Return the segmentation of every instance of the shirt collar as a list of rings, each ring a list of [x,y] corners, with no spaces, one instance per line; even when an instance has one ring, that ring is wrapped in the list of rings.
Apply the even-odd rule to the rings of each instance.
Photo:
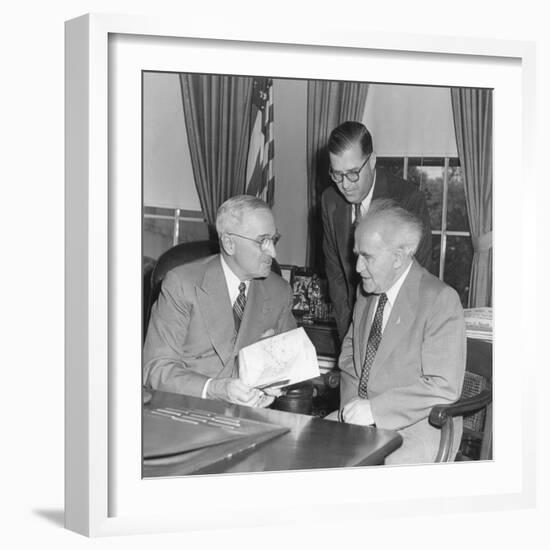
[[[221,264],[230,297],[231,303],[233,303],[237,297],[239,293],[239,286],[241,281],[235,274],[231,269],[224,258],[223,254],[220,255]],[[250,281],[244,281],[246,286],[245,295],[247,295],[250,283]]]
[[[391,286],[389,290],[385,293],[389,302],[391,307],[393,307],[398,294],[404,282],[404,281],[410,270],[413,262],[411,261],[409,265],[395,283]]]
[[[369,207],[372,200],[374,188],[376,181],[376,171],[375,171],[372,185],[366,197],[362,200],[361,205],[361,213],[363,217],[367,211],[368,212]],[[352,204],[352,224],[355,220],[355,210]]]

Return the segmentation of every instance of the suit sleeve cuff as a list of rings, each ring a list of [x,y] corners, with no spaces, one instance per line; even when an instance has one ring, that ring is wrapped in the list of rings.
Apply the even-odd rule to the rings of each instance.
[[[201,394],[201,397],[206,399],[207,397],[207,393],[208,387],[212,379],[210,378],[208,378],[205,383]]]

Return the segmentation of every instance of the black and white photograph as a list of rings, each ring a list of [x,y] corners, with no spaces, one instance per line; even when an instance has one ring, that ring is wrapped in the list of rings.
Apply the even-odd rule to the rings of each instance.
[[[7,2],[0,18],[3,77],[0,104],[2,112],[3,265],[3,546],[7,548],[176,548],[208,550],[376,547],[394,549],[542,547],[550,515],[546,388],[550,382],[545,349],[550,292],[547,276],[550,192],[545,164],[550,146],[550,45],[545,3],[527,0],[517,7],[493,0],[364,2],[213,0],[206,2],[112,0],[40,2]]]
[[[493,89],[245,75],[142,71],[143,477],[158,477],[480,461],[493,460],[492,374],[493,370]],[[311,345],[312,355],[298,353]]]

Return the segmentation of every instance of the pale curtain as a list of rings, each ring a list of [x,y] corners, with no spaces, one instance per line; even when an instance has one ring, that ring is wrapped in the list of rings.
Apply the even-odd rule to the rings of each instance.
[[[492,120],[492,89],[451,88],[451,96],[458,152],[464,176],[467,209],[473,244],[474,254],[471,271],[469,295],[469,307],[492,306],[492,187],[493,181],[492,158],[492,139],[493,135]]]
[[[211,228],[215,223],[217,209],[225,200],[234,195],[245,193],[246,181],[246,165],[250,130],[250,115],[252,92],[252,78],[217,75],[181,74],[180,81],[189,147],[194,177],[202,210]]]

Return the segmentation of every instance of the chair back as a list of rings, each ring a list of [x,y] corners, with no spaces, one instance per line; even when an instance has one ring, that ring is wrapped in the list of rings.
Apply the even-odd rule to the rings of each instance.
[[[468,338],[467,349],[467,361],[461,399],[467,399],[481,394],[485,392],[492,392],[492,343],[485,341]],[[460,455],[465,456],[471,454],[467,449],[477,442],[480,460],[492,459],[492,402],[485,407],[473,413],[463,415],[463,435],[461,445]],[[472,451],[477,455],[476,450]]]

